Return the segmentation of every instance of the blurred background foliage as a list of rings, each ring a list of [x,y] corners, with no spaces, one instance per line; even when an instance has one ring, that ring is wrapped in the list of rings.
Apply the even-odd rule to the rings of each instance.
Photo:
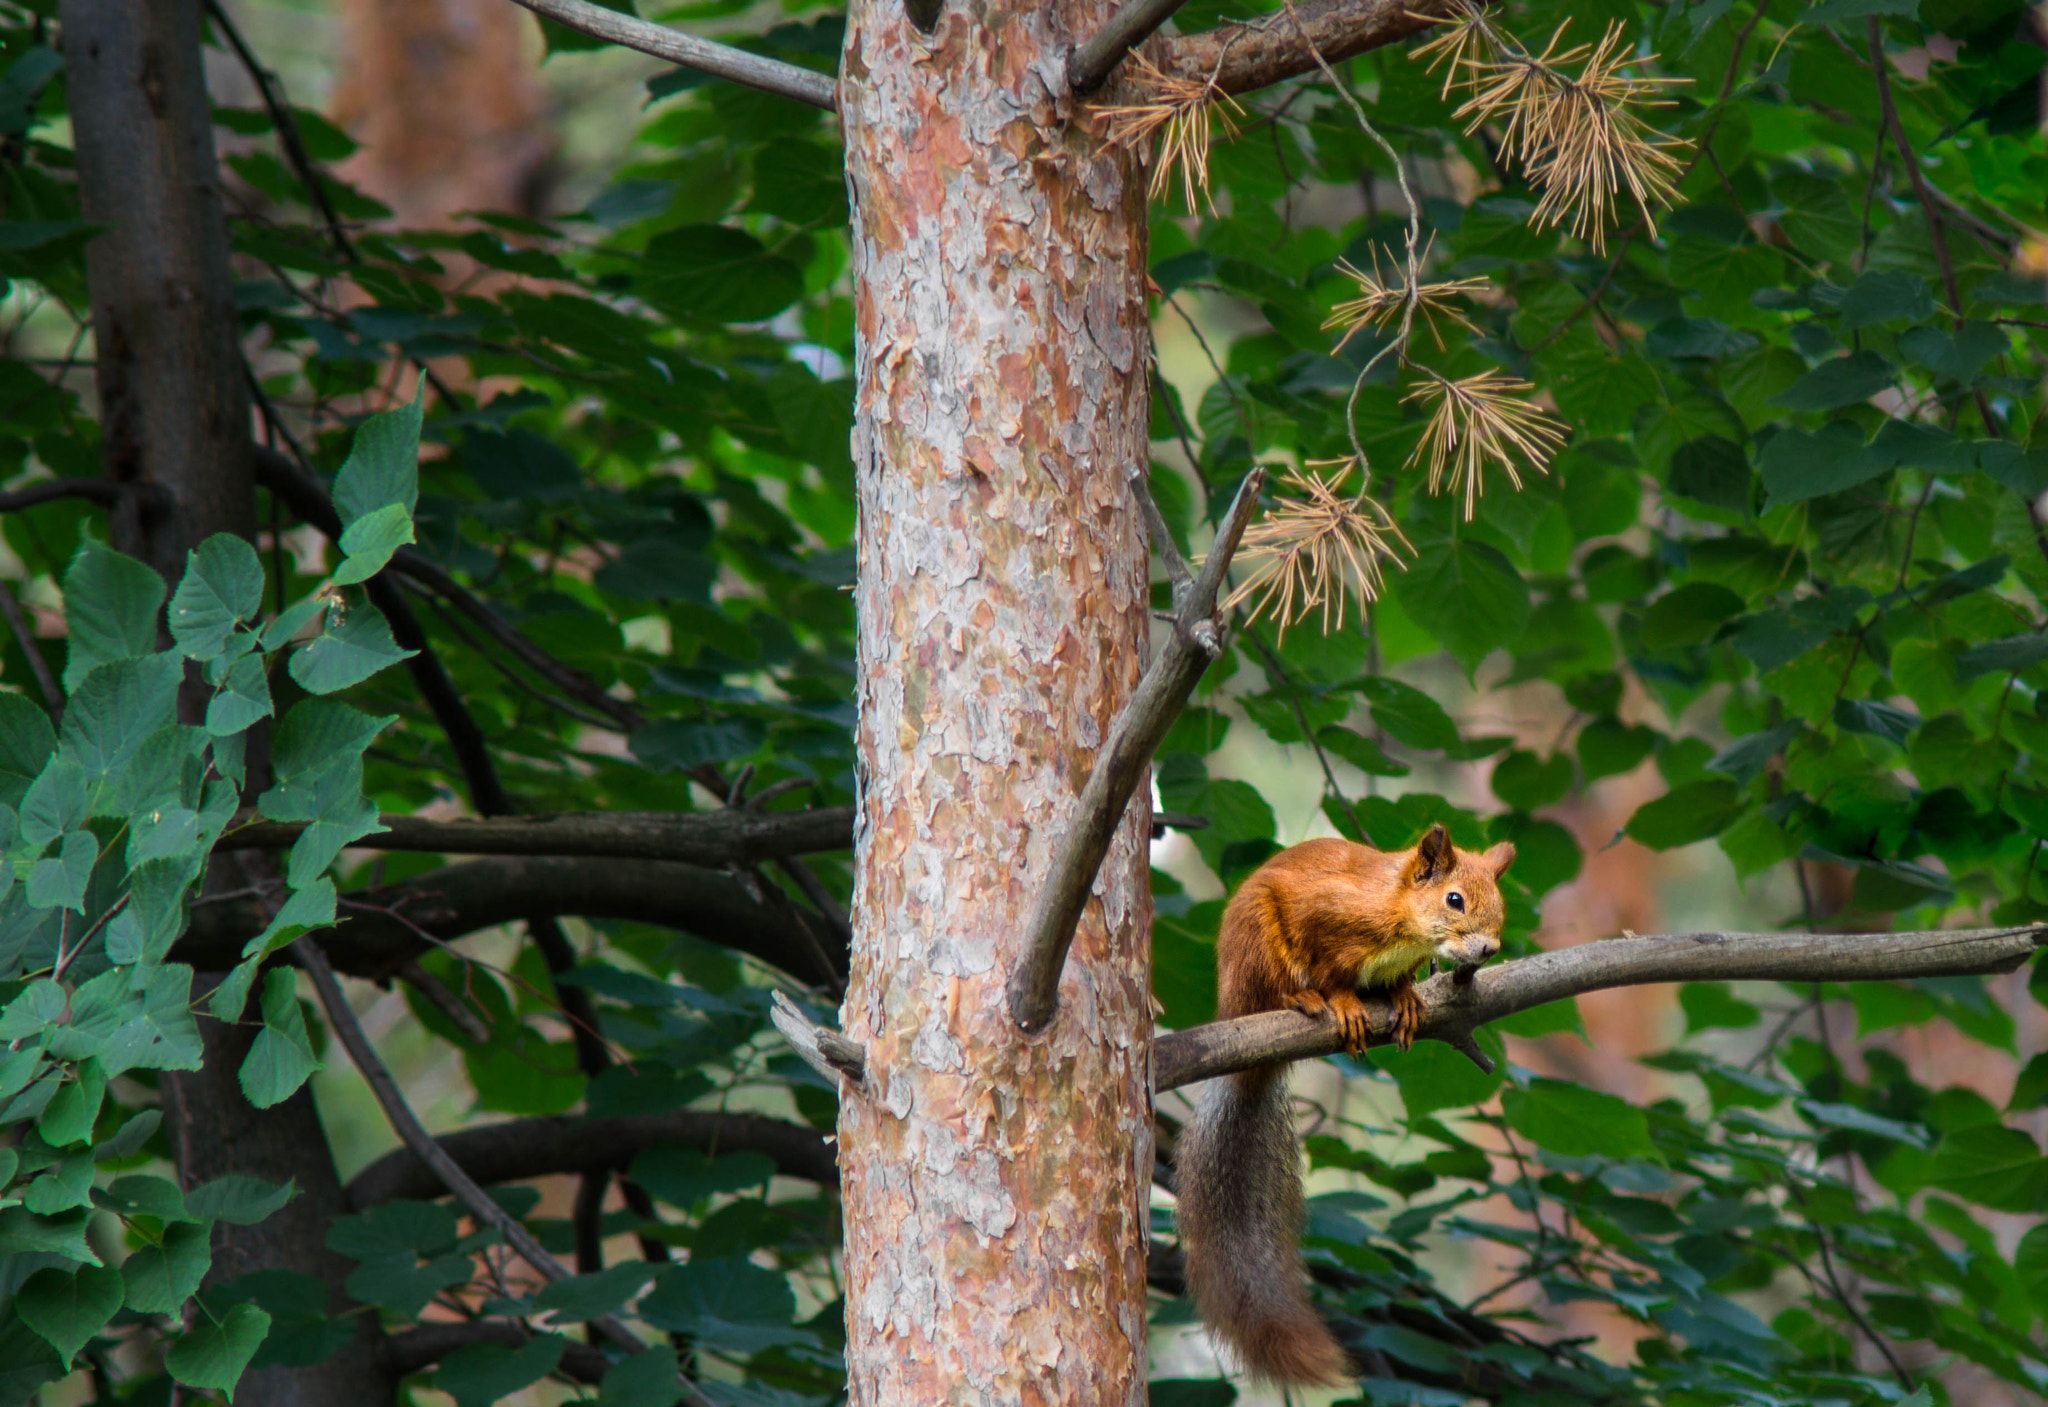
[[[1492,477],[1471,522],[1404,468],[1427,419],[1392,358],[1372,368],[1355,409],[1376,492],[1414,547],[1361,627],[1246,623],[1157,758],[1158,805],[1207,822],[1156,844],[1155,984],[1169,1028],[1208,1020],[1221,896],[1279,845],[1332,832],[1400,848],[1440,819],[1465,846],[1513,838],[1508,952],[1662,927],[1921,927],[2048,918],[2037,859],[2048,824],[2048,547],[2041,359],[2048,319],[2042,20],[2014,0],[1512,0],[1497,13],[1531,47],[1619,25],[1639,72],[1682,80],[1647,120],[1690,145],[1654,235],[1625,206],[1603,250],[1530,221],[1539,199],[1491,126],[1463,133],[1441,79],[1399,46],[1338,69],[1408,165],[1436,277],[1487,281],[1415,361],[1448,377],[1496,367],[1534,383],[1571,440],[1519,493]],[[620,708],[565,693],[439,595],[417,612],[522,811],[708,811],[740,775],[778,809],[852,800],[852,310],[837,134],[823,113],[600,49],[495,0],[240,0],[227,11],[290,107],[272,105],[221,29],[208,56],[261,441],[329,477],[362,418],[426,391],[416,548]],[[1367,1377],[1331,1401],[2024,1403],[2048,1394],[2047,1021],[2028,974],[1830,988],[1710,984],[1596,996],[1501,1023],[1496,1076],[1433,1044],[1297,1072],[1312,1117],[1309,1261]],[[409,1381],[468,1407],[518,1395],[663,1401],[663,1385],[592,1359],[581,1322],[617,1308],[668,1341],[720,1404],[828,1402],[842,1392],[834,1188],[790,1158],[711,1139],[638,1150],[593,1208],[559,1175],[496,1190],[563,1257],[595,1216],[603,1267],[543,1292],[453,1205],[426,1192],[362,1201],[329,1242],[358,1265],[348,1291],[386,1326],[500,1322]],[[1399,254],[1404,217],[1391,166],[1325,82],[1264,91],[1210,155],[1214,208],[1155,203],[1154,493],[1183,548],[1199,551],[1246,468],[1345,457],[1344,404],[1382,341],[1325,329],[1359,269]],[[587,1069],[543,956],[515,923],[418,960],[470,1013],[458,1021],[420,983],[354,992],[365,1024],[437,1134],[522,1118],[707,1112],[829,1133],[835,1095],[766,1026],[772,988],[830,1007],[831,990],[735,953],[709,920],[568,922],[573,972],[621,1064]],[[100,473],[84,269],[51,4],[0,5],[1,485]],[[107,1193],[79,1242],[41,1240],[35,1199],[0,1210],[0,1290],[56,1273],[71,1310],[0,1318],[0,1396],[159,1402],[224,1385],[174,1345],[252,1303],[270,1319],[253,1365],[317,1365],[349,1333],[315,1280],[282,1272],[208,1281],[196,1318],[132,1294],[95,1318],[90,1260],[170,1255],[173,1223]],[[66,668],[65,569],[102,510],[67,497],[5,515],[0,572],[26,623],[0,646],[0,686],[40,701],[26,647]],[[366,751],[364,790],[383,811],[452,818],[473,804],[445,737],[401,670],[386,670],[346,696],[392,724]],[[166,1136],[112,1137],[156,1092],[132,1070],[81,1130],[0,1108],[23,1185],[90,1148],[101,1179],[166,1168]],[[1179,1295],[1167,1192],[1157,1194],[1154,1400],[1170,1407],[1270,1400],[1228,1378]],[[641,4],[646,14],[830,72],[842,19],[814,3]],[[343,1178],[365,1174],[396,1140],[338,1052],[312,1083]],[[267,600],[306,599],[340,560],[318,531],[264,496]],[[423,880],[442,858],[345,851],[342,891]],[[1190,0],[1183,32],[1257,7]],[[806,861],[843,903],[844,856]]]

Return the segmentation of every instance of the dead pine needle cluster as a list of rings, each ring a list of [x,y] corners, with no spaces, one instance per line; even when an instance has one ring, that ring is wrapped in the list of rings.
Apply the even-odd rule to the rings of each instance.
[[[1140,102],[1100,107],[1096,113],[1106,121],[1108,141],[1138,151],[1158,133],[1148,190],[1150,199],[1160,198],[1178,174],[1188,211],[1195,212],[1205,202],[1213,209],[1208,164],[1215,123],[1221,125],[1227,138],[1237,135],[1236,118],[1245,112],[1233,97],[1217,88],[1214,74],[1206,78],[1187,78],[1161,70],[1141,51],[1133,51],[1127,62],[1136,87],[1147,96]]]
[[[1357,296],[1337,302],[1322,326],[1325,331],[1342,329],[1344,334],[1332,352],[1340,352],[1360,330],[1368,326],[1395,328],[1405,335],[1418,315],[1428,327],[1439,351],[1446,346],[1436,320],[1440,317],[1476,335],[1479,330],[1452,301],[1487,289],[1492,285],[1481,277],[1422,283],[1420,269],[1430,253],[1426,247],[1420,259],[1408,258],[1403,281],[1390,284],[1382,273],[1375,246],[1372,271],[1368,273],[1340,258],[1335,267],[1357,285]]]
[[[1641,109],[1671,105],[1664,91],[1685,80],[1634,76],[1625,71],[1637,60],[1625,42],[1625,27],[1611,23],[1596,43],[1563,46],[1569,21],[1559,27],[1541,53],[1531,53],[1469,4],[1437,36],[1418,48],[1417,56],[1445,69],[1444,96],[1463,88],[1469,95],[1453,115],[1469,134],[1490,123],[1500,128],[1502,160],[1519,160],[1540,197],[1531,223],[1546,228],[1568,223],[1572,234],[1602,253],[1617,206],[1626,197],[1653,234],[1655,209],[1674,204],[1683,142],[1660,133],[1643,121]]]
[[[1281,486],[1287,491],[1245,535],[1238,556],[1252,566],[1247,579],[1222,603],[1225,609],[1250,601],[1252,617],[1274,619],[1284,640],[1286,628],[1319,611],[1325,634],[1344,627],[1348,599],[1355,594],[1362,606],[1378,598],[1384,584],[1384,564],[1414,549],[1389,515],[1363,488],[1350,496],[1339,491],[1354,469],[1364,470],[1358,459],[1348,457],[1284,471]]]
[[[1411,462],[1427,459],[1430,493],[1448,491],[1463,498],[1463,517],[1470,522],[1484,489],[1483,476],[1487,463],[1497,464],[1518,491],[1522,486],[1518,463],[1545,473],[1550,459],[1565,442],[1568,430],[1523,397],[1535,389],[1532,384],[1491,369],[1455,380],[1423,369],[1420,381],[1404,394],[1403,401],[1431,406],[1431,415]]]

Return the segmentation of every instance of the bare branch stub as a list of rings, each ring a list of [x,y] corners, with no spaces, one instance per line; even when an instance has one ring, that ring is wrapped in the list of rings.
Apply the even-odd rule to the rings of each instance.
[[[1042,1030],[1056,1009],[1058,980],[1078,922],[1115,831],[1152,756],[1222,643],[1215,616],[1223,577],[1257,503],[1266,474],[1256,467],[1245,478],[1202,568],[1175,617],[1175,627],[1111,729],[1046,876],[1007,995],[1011,1016],[1026,1031]]]
[[[573,30],[765,92],[792,99],[828,111],[836,111],[836,81],[832,77],[687,34],[582,0],[513,0],[522,7]]]
[[[1186,0],[1129,0],[1102,28],[1072,51],[1068,66],[1068,80],[1075,94],[1086,96],[1100,88],[1128,52],[1152,34],[1184,4]]]

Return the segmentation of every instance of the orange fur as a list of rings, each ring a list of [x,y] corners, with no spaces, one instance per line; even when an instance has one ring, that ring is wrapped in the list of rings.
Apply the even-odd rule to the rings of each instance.
[[[1306,841],[1271,858],[1244,883],[1225,911],[1218,939],[1218,1018],[1289,1008],[1335,1019],[1355,1052],[1373,1035],[1359,987],[1381,991],[1393,1005],[1389,1033],[1404,1050],[1413,1044],[1423,1015],[1413,971],[1430,958],[1457,965],[1481,963],[1499,951],[1504,908],[1497,881],[1515,857],[1512,843],[1503,842],[1484,852],[1460,851],[1437,825],[1412,850],[1388,853],[1339,839]],[[1306,1298],[1296,1242],[1302,1215],[1301,1153],[1288,1116],[1284,1071],[1268,1066],[1210,1082],[1177,1148],[1178,1222],[1189,1284],[1203,1319],[1256,1376],[1282,1382],[1335,1384],[1349,1373],[1345,1354]]]

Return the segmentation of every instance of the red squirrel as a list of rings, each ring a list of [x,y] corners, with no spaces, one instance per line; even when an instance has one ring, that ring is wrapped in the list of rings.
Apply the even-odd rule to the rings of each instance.
[[[1360,987],[1384,996],[1393,1004],[1391,1035],[1404,1051],[1413,1045],[1424,1012],[1413,973],[1427,959],[1460,965],[1481,963],[1499,952],[1505,910],[1498,883],[1516,855],[1509,841],[1479,853],[1457,849],[1442,825],[1434,825],[1411,851],[1385,852],[1341,839],[1307,840],[1272,857],[1247,879],[1225,910],[1218,937],[1218,1019],[1282,1009],[1334,1016],[1354,1054],[1372,1035]],[[1307,1300],[1297,1243],[1304,1210],[1299,1143],[1291,1124],[1284,1066],[1265,1066],[1210,1081],[1180,1136],[1176,1154],[1179,1229],[1188,1282],[1203,1320],[1256,1377],[1287,1383],[1340,1383],[1349,1373],[1346,1355]]]

